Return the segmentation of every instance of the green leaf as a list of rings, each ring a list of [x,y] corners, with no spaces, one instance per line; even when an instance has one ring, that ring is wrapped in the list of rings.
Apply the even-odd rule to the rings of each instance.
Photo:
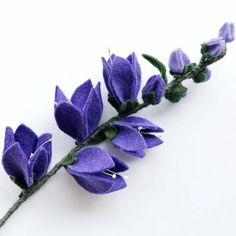
[[[134,101],[128,100],[126,101],[120,105],[119,110],[119,114],[121,115],[126,114],[132,112],[135,108],[139,106],[139,105],[138,101]]]
[[[110,140],[114,138],[118,133],[118,129],[115,127],[111,125],[110,126],[110,127],[105,130],[104,133],[107,139],[111,139]]]
[[[67,158],[63,161],[62,166],[67,167],[69,165],[73,164],[76,160],[75,154],[71,154],[67,155]]]
[[[118,112],[119,110],[120,104],[118,103],[117,102],[114,97],[109,94],[108,95],[108,101]]]
[[[166,83],[167,83],[168,79],[167,78],[166,72],[166,68],[164,64],[156,58],[150,55],[146,54],[142,54],[143,57],[148,61],[155,67],[159,70],[161,75]]]
[[[187,88],[182,85],[183,84],[178,84],[178,85],[174,87],[171,91],[165,94],[165,98],[171,102],[176,103],[180,101],[180,100],[187,91]]]

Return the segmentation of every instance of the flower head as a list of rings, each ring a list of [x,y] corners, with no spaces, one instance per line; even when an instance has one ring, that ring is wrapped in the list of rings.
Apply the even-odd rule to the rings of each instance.
[[[159,103],[161,99],[164,94],[165,90],[165,82],[163,78],[159,75],[155,75],[151,77],[150,77],[147,82],[142,91],[142,96],[144,100],[148,98],[146,97],[151,93],[153,93],[155,97],[154,100],[155,100],[154,102],[155,104]]]
[[[87,81],[78,87],[74,92],[70,100],[69,101],[58,86],[56,87],[55,102],[55,117],[59,128],[64,132],[75,139],[76,139],[78,144],[87,138],[97,127],[101,118],[103,107],[101,95],[100,84],[99,82],[94,89],[91,80],[87,80]]]
[[[15,182],[24,187],[30,187],[35,182],[41,179],[46,173],[48,169],[49,165],[51,161],[52,150],[51,141],[52,135],[48,133],[45,133],[38,137],[30,128],[22,124],[17,128],[15,132],[9,127],[6,128],[5,135],[5,141],[3,154],[2,161],[3,166],[8,175],[12,177]]]
[[[126,59],[118,56],[112,55],[107,61],[102,57],[103,67],[103,75],[105,82],[107,88],[110,95],[115,99],[119,105],[127,100],[132,100],[132,101],[136,100],[140,88],[141,82],[141,71],[140,66],[137,60],[135,53],[131,53]]]
[[[182,51],[183,50],[179,48],[175,50],[171,53],[169,60],[169,67],[171,72],[176,73],[182,73],[184,69],[185,65],[190,64],[190,60],[187,55]]]
[[[156,133],[163,132],[163,130],[149,121],[143,118],[134,116],[130,116],[125,118],[120,121],[113,122],[112,125],[118,128],[118,133],[115,138],[112,139],[112,143],[118,148],[122,151],[123,151],[131,155],[133,155],[137,157],[144,157],[145,155],[144,149],[155,147],[163,143],[161,139],[150,133]]]
[[[205,44],[207,47],[207,51],[212,57],[216,57],[220,55],[225,49],[225,41],[220,37],[212,39]]]
[[[119,173],[127,170],[128,166],[124,162],[113,156],[107,152],[97,147],[89,147],[79,151],[76,155],[77,161],[73,165],[69,165],[67,168],[68,173],[72,175],[80,186],[92,193],[99,194],[104,194],[108,193],[113,192],[126,187],[126,184],[123,178]]]
[[[234,24],[232,23],[226,23],[220,28],[219,33],[219,37],[223,38],[227,44],[228,43],[229,43],[233,41],[235,37],[235,31]]]

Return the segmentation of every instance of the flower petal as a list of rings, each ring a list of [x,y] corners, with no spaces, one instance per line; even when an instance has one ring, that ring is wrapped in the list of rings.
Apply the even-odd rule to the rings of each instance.
[[[32,183],[29,178],[28,167],[28,159],[22,149],[19,143],[14,143],[12,146],[7,149],[3,155],[2,162],[3,166],[5,170],[8,175],[14,177],[24,185],[29,187]]]
[[[78,108],[82,111],[84,108],[86,104],[90,93],[93,88],[93,86],[91,80],[89,79],[78,87],[74,92],[71,98],[71,102]]]
[[[127,59],[130,63],[133,69],[135,75],[136,81],[135,79],[134,91],[133,91],[134,93],[132,99],[136,99],[139,91],[140,90],[141,82],[141,69],[136,56],[134,52],[128,56]]]
[[[111,87],[110,80],[111,67],[109,63],[106,61],[104,57],[102,57],[103,69],[103,75],[105,84],[109,93],[110,94],[114,96],[114,93]]]
[[[46,148],[44,149],[47,151],[48,155],[48,165],[49,165],[51,161],[52,151],[52,144],[51,140],[52,138],[52,134],[48,133],[46,133],[42,134],[42,135],[38,137],[38,141],[37,145],[36,150],[40,147]]]
[[[100,121],[102,114],[103,106],[102,106],[100,98],[99,98],[96,90],[94,89],[92,89],[90,93],[86,104],[84,108],[85,120],[86,123],[88,128],[88,133],[91,134],[97,127]]]
[[[126,187],[126,184],[123,178],[122,177],[117,175],[117,177],[116,178],[112,178],[111,176],[102,173],[100,174],[81,174],[78,176],[74,176],[75,179],[78,184],[89,192],[91,193],[98,194],[107,194],[121,189]]]
[[[164,132],[164,130],[154,124],[146,119],[140,117],[134,116],[128,116],[130,117],[123,118],[122,121],[135,128],[142,128],[141,131],[148,132]]]
[[[105,151],[100,148],[96,147],[89,147],[80,151],[76,154],[77,162],[72,165],[67,166],[67,170],[70,174],[75,175],[77,175],[81,173],[94,173],[104,171],[108,169],[112,168],[116,165],[115,164],[111,156]]]
[[[30,128],[23,124],[22,124],[16,129],[15,134],[15,139],[17,143],[18,141],[27,158],[29,158],[32,152],[33,154],[34,152],[37,144],[38,138],[37,136]]]
[[[113,161],[115,162],[115,166],[112,168],[110,170],[117,173],[122,172],[123,172],[129,169],[128,165],[122,160],[114,156],[112,156]]]
[[[146,144],[142,136],[139,131],[138,131],[134,128],[126,125],[125,123],[119,122],[113,122],[113,125],[119,128],[119,131],[116,137],[112,139],[112,143],[118,147],[119,148],[128,151],[136,151],[146,149]]]
[[[134,99],[134,96],[133,96],[135,88],[135,83],[136,79],[133,70],[129,61],[120,57],[116,56],[113,61],[111,73],[111,86],[115,92],[119,102],[123,102],[126,100],[130,99]]]
[[[56,107],[55,112],[55,116],[58,127],[64,132],[70,136],[77,140],[78,143],[82,142],[87,135],[86,132],[86,128],[84,124],[83,114],[79,109],[69,102],[62,102]]]
[[[124,152],[130,155],[135,156],[141,158],[142,158],[146,155],[145,154],[144,150],[132,151],[125,151],[124,149]]]
[[[43,177],[46,173],[49,165],[48,164],[48,154],[44,147],[41,146],[32,156],[30,160],[29,169],[30,176],[32,177],[33,181],[37,181]]]
[[[151,148],[159,145],[163,143],[163,141],[159,138],[154,135],[150,134],[143,134],[145,133],[142,134],[147,146],[147,148]]]
[[[6,127],[5,133],[4,148],[3,152],[5,152],[10,146],[16,142],[15,140],[14,133],[14,132],[11,127]]]
[[[58,85],[57,87],[56,85],[55,96],[55,101],[56,105],[61,102],[68,100],[67,99],[63,92]]]

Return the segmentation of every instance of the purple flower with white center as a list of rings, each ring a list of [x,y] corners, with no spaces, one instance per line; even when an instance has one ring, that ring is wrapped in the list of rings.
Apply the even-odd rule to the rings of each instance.
[[[184,69],[185,65],[186,65],[190,64],[190,60],[187,55],[187,54],[184,53],[181,48],[179,48],[175,50],[171,53],[169,60],[169,67],[171,72],[174,73],[182,73]]]
[[[141,69],[136,57],[135,53],[131,53],[126,59],[118,56],[112,55],[106,62],[105,58],[102,58],[103,66],[103,75],[106,86],[110,95],[115,99],[119,105],[127,100],[135,101],[137,98],[141,83]]]
[[[212,39],[206,43],[207,48],[207,52],[213,57],[216,57],[220,55],[225,49],[225,41],[220,37]]]
[[[142,96],[144,100],[145,100],[150,93],[154,93],[155,97],[155,104],[158,104],[161,100],[161,99],[165,92],[165,82],[163,78],[159,75],[155,75],[151,77],[150,77],[147,82],[142,91]]]
[[[112,125],[118,128],[118,133],[115,138],[112,139],[112,143],[118,148],[122,151],[123,151],[131,155],[133,155],[141,158],[145,156],[145,152],[144,151],[145,149],[154,147],[159,145],[163,143],[163,141],[158,137],[149,133],[157,133],[164,132],[163,129],[162,129],[149,121],[143,118],[134,116],[130,116],[125,118],[120,121],[113,122]]]
[[[234,24],[232,23],[226,23],[220,28],[219,33],[219,37],[223,38],[227,44],[228,43],[229,43],[233,41],[235,37],[235,31]]]
[[[67,168],[68,173],[72,175],[75,179],[78,184],[89,192],[97,194],[105,194],[113,192],[122,189],[126,187],[126,183],[123,177],[120,173],[125,171],[129,168],[123,161],[113,156],[107,152],[98,147],[89,147],[79,151],[76,155],[77,161],[73,165],[69,165]]]
[[[56,87],[55,100],[55,117],[58,127],[64,132],[76,140],[78,144],[85,140],[90,134],[94,132],[98,125],[102,116],[103,106],[101,95],[100,82],[94,89],[91,80],[87,80],[87,81],[78,87],[74,92],[70,100],[68,100],[62,91],[58,86]]]
[[[23,124],[22,124],[16,129],[15,134],[11,127],[6,127],[5,136],[5,141],[3,153],[2,162],[4,168],[7,174],[13,178],[18,184],[24,187],[28,187],[32,186],[34,182],[38,181],[46,174],[51,161],[52,151],[52,146],[51,142],[52,138],[52,135],[48,133],[45,133],[38,137],[31,129]]]

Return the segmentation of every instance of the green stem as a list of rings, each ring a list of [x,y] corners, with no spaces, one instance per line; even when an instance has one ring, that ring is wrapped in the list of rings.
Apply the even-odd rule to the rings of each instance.
[[[98,127],[94,133],[87,138],[84,142],[79,145],[75,146],[68,154],[49,171],[40,181],[28,189],[24,190],[20,193],[19,198],[14,204],[7,212],[0,221],[0,229],[9,218],[21,205],[25,201],[42,187],[49,179],[57,173],[57,171],[66,165],[71,164],[75,161],[73,158],[76,152],[77,152],[84,147],[90,145],[96,138],[101,132],[105,131],[107,127],[112,121],[119,120],[132,114],[136,113],[151,104],[145,103],[140,104],[134,109],[124,114],[115,116],[111,118],[107,121]],[[173,81],[166,85],[165,93],[169,92],[185,80],[191,78],[204,70],[208,66],[223,58],[226,54],[225,50],[221,55],[217,57],[210,61],[202,59],[198,65],[189,72],[185,74],[180,78]]]

